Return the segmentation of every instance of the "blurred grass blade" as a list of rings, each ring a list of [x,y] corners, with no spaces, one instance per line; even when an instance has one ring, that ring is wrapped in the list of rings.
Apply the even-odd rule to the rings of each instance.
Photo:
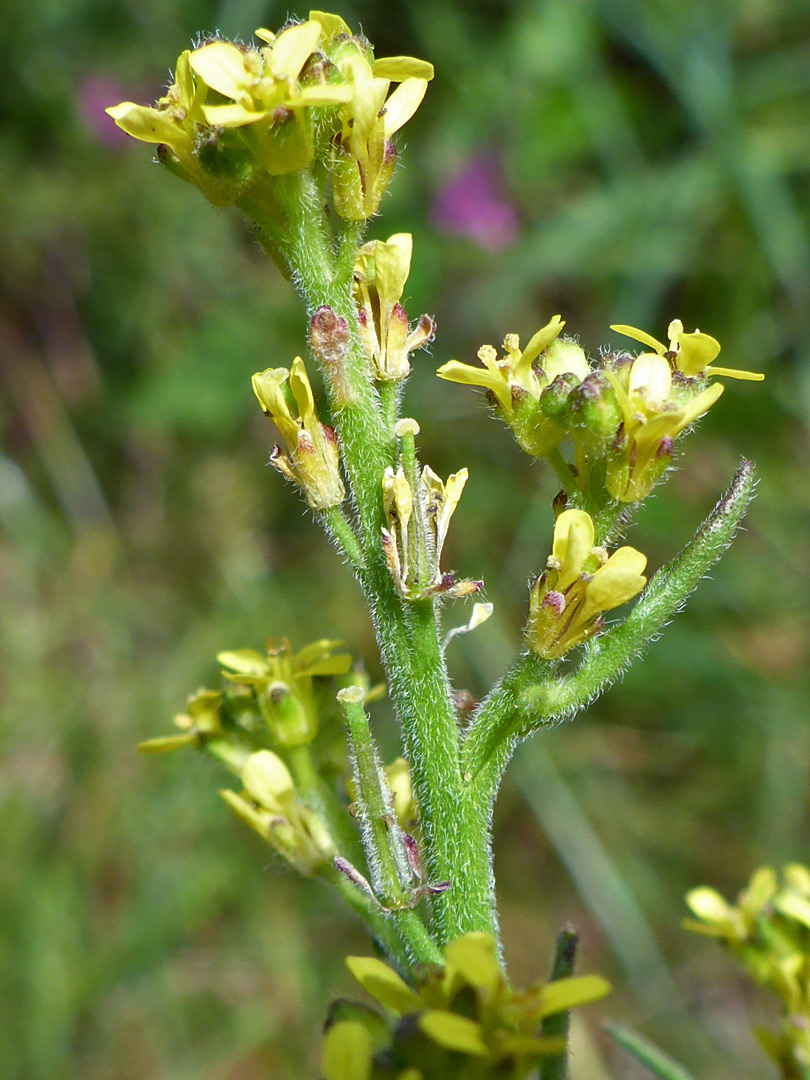
[[[605,1029],[619,1045],[644,1065],[660,1080],[695,1080],[692,1074],[666,1054],[640,1036],[621,1025],[613,1021],[605,1023]]]

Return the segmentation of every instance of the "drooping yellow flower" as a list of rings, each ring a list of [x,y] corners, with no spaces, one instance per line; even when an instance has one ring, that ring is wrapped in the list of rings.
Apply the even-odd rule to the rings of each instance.
[[[383,544],[386,560],[398,591],[405,599],[416,600],[439,594],[455,597],[469,595],[480,590],[482,583],[470,580],[457,581],[453,572],[443,573],[440,567],[441,556],[450,521],[459,501],[468,477],[468,470],[463,468],[443,482],[428,465],[418,470],[413,483],[401,465],[395,470],[390,465],[385,471],[382,482],[386,526],[383,530]],[[418,428],[414,421],[404,420],[399,422],[399,431],[406,431],[411,439]]]
[[[273,848],[303,874],[310,875],[336,854],[337,850],[325,824],[317,814],[298,801],[293,780],[284,762],[272,751],[264,749],[249,755],[241,770],[242,793],[226,789],[219,791],[222,798],[241,819],[270,843]]]
[[[517,334],[508,334],[503,343],[504,354],[500,359],[492,345],[483,345],[477,354],[484,367],[477,367],[452,360],[438,369],[437,375],[445,380],[486,388],[497,411],[510,426],[522,448],[534,456],[543,456],[560,444],[566,433],[566,426],[558,421],[559,402],[590,373],[590,366],[583,350],[576,343],[558,337],[566,323],[558,315],[534,335],[522,351]]]
[[[659,356],[669,356],[672,360],[676,370],[688,377],[702,375],[706,377],[723,376],[749,381],[761,381],[765,378],[764,374],[714,366],[713,362],[721,351],[720,343],[713,337],[696,330],[690,334],[685,332],[681,320],[677,319],[669,323],[668,331],[669,347],[665,345],[650,335],[636,328],[625,325],[612,325],[611,330],[633,339],[649,347]]]
[[[324,510],[339,505],[346,494],[340,475],[338,446],[336,434],[330,426],[321,423],[317,415],[313,394],[303,360],[296,356],[291,369],[282,368],[268,369],[253,376],[252,383],[255,394],[264,412],[273,419],[287,445],[288,455],[277,445],[271,455],[271,463],[286,477],[298,485],[304,492],[311,507],[317,510]],[[297,408],[297,417],[293,414],[284,389],[287,383]]]
[[[603,626],[603,614],[635,597],[647,583],[645,575],[646,556],[629,546],[622,547],[609,556],[604,548],[594,546],[595,536],[593,519],[583,510],[572,509],[561,512],[555,524],[552,554],[548,559],[546,569],[531,585],[530,612],[526,630],[526,641],[534,653],[548,659],[557,659],[598,632]]]
[[[372,240],[360,249],[354,271],[354,294],[357,305],[360,337],[375,378],[380,381],[402,381],[410,371],[409,354],[429,342],[434,334],[433,321],[426,315],[421,316],[414,330],[410,330],[407,314],[401,302],[410,267],[412,248],[412,235],[405,233],[392,235],[386,242]]]
[[[664,355],[656,353],[642,353],[631,363],[626,382],[607,366],[603,371],[614,390],[624,416],[622,427],[607,461],[605,482],[608,492],[621,502],[635,502],[647,496],[672,460],[673,444],[678,435],[707,412],[723,393],[724,387],[719,383],[713,383],[692,397],[686,385],[674,388],[672,367]]]

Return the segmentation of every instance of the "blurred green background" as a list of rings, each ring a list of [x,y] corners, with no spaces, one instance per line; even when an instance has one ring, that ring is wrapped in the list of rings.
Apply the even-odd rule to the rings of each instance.
[[[726,365],[768,371],[764,385],[734,383],[694,436],[680,472],[645,508],[630,537],[659,566],[691,535],[744,454],[757,460],[762,481],[745,533],[645,661],[584,716],[525,745],[511,768],[494,822],[506,956],[519,983],[545,973],[555,932],[568,919],[582,930],[584,969],[607,973],[617,990],[577,1028],[574,1080],[641,1077],[598,1030],[603,1012],[638,1027],[708,1080],[772,1077],[747,1029],[771,1015],[715,947],[680,930],[684,890],[701,882],[735,894],[756,864],[808,858],[808,636],[810,335],[810,9],[805,0],[568,0],[357,3],[339,9],[386,54],[411,53],[434,61],[438,76],[404,137],[403,165],[372,236],[410,229],[416,238],[409,313],[435,313],[440,331],[431,356],[417,355],[406,408],[421,421],[423,456],[441,475],[466,463],[472,475],[448,544],[447,565],[485,580],[497,614],[485,627],[450,646],[455,682],[478,695],[502,671],[519,639],[528,579],[548,553],[552,483],[467,389],[435,381],[434,366],[517,330],[525,339],[559,310],[593,353],[617,320],[662,334],[673,316],[719,337]],[[0,89],[0,436],[0,805],[0,1075],[15,1080],[302,1080],[317,1073],[318,1034],[328,997],[351,990],[342,954],[369,948],[365,935],[316,885],[295,879],[219,803],[215,768],[191,754],[141,760],[136,741],[165,732],[189,692],[216,679],[215,652],[287,633],[298,646],[324,633],[344,638],[378,675],[373,636],[353,582],[277,475],[265,467],[272,436],[249,392],[254,369],[288,363],[304,346],[304,322],[289,290],[238,221],[150,163],[150,149],[118,135],[102,108],[123,99],[154,101],[178,53],[199,29],[237,36],[284,21],[287,5],[249,0],[7,0],[0,22],[4,75]],[[390,716],[377,707],[389,750],[395,746]]]

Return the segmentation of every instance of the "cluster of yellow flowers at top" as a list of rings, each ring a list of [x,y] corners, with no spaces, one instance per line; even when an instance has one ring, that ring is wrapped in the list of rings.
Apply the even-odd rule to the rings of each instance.
[[[177,62],[174,81],[154,109],[126,101],[107,110],[119,127],[135,138],[162,146],[161,160],[180,176],[196,184],[215,205],[229,204],[270,177],[306,168],[319,154],[332,170],[334,203],[338,214],[350,220],[362,220],[375,213],[392,174],[397,153],[390,139],[416,112],[434,72],[431,64],[408,56],[374,60],[372,47],[337,15],[314,10],[307,21],[289,25],[276,34],[261,28],[255,34],[264,44],[256,48],[216,39],[182,53]]]
[[[642,590],[647,580],[643,573],[646,566],[646,556],[630,546],[623,546],[609,556],[604,547],[595,546],[594,520],[583,510],[572,509],[561,512],[555,524],[552,552],[545,570],[531,585],[530,612],[526,630],[526,640],[532,651],[546,659],[557,659],[598,632],[603,626],[603,614],[630,600]]]
[[[682,323],[676,319],[669,326],[669,347],[634,327],[615,326],[611,329],[634,338],[652,350],[636,356],[606,353],[592,364],[577,342],[559,336],[565,324],[557,315],[521,349],[518,335],[506,335],[501,358],[491,345],[482,346],[478,353],[482,368],[452,360],[438,369],[437,375],[446,380],[485,388],[495,409],[511,427],[520,446],[533,456],[544,457],[556,452],[567,437],[574,441],[577,477],[583,481],[594,462],[604,462],[604,482],[608,494],[620,502],[635,502],[645,497],[672,461],[674,440],[720,398],[724,387],[708,380],[719,375],[759,381],[764,375],[718,367],[714,363],[721,346],[710,334],[684,332]]]
[[[771,866],[757,869],[734,905],[713,888],[701,887],[691,890],[685,898],[696,918],[683,921],[686,928],[721,940],[757,983],[771,988],[781,998],[782,1014],[777,1032],[755,1027],[754,1032],[767,1053],[781,1067],[783,1076],[804,1076],[810,1067],[810,869],[795,862],[784,867],[780,878]]]

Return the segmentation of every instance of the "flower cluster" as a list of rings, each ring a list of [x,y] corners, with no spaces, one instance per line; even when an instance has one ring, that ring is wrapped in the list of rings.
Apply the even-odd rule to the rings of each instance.
[[[107,110],[119,127],[135,138],[158,145],[158,159],[184,179],[196,184],[215,205],[235,203],[247,196],[265,203],[271,178],[309,168],[317,158],[331,169],[335,210],[347,220],[362,220],[375,214],[397,159],[392,137],[417,110],[434,71],[430,64],[407,56],[375,60],[369,42],[352,32],[340,16],[314,11],[306,21],[288,25],[276,34],[263,28],[255,32],[262,46],[242,45],[216,39],[180,54],[173,83],[154,108],[125,102]],[[400,84],[391,94],[391,83]]]
[[[699,332],[685,333],[680,320],[669,324],[670,347],[632,327],[614,326],[615,331],[628,335],[653,349],[636,357],[623,353],[605,353],[591,363],[578,343],[560,336],[564,323],[557,315],[521,349],[518,335],[506,335],[501,358],[490,344],[482,347],[478,352],[483,368],[450,360],[436,372],[442,379],[485,388],[496,412],[509,424],[522,448],[534,457],[555,455],[566,438],[573,444],[574,458],[569,477],[571,485],[582,493],[594,477],[603,485],[606,496],[622,503],[634,503],[647,496],[673,460],[674,440],[712,407],[724,391],[722,385],[708,381],[718,375],[754,380],[764,378],[759,374],[718,367],[714,363],[721,347],[713,337]]]
[[[291,369],[271,368],[254,375],[252,381],[254,392],[263,410],[276,424],[287,446],[288,455],[277,445],[271,454],[271,462],[283,475],[301,488],[313,510],[325,510],[340,504],[346,495],[341,478],[337,438],[333,428],[320,422],[316,411],[315,400],[303,360],[296,356]],[[286,392],[287,387],[299,415],[293,415],[290,401]]]
[[[642,590],[647,581],[643,573],[646,566],[646,556],[630,546],[623,546],[609,556],[604,547],[595,546],[594,522],[585,511],[572,509],[561,512],[555,524],[552,552],[544,572],[531,585],[530,613],[526,630],[526,639],[530,649],[542,658],[557,659],[598,632],[604,625],[603,614],[630,600]]]
[[[376,1009],[345,1001],[336,1002],[328,1023],[323,1050],[322,1072],[325,1080],[354,1080],[364,1077],[422,1080],[427,1077],[466,1076],[484,1078],[509,1075],[517,1080],[534,1075],[538,1062],[561,1053],[565,1040],[536,1034],[542,1020],[604,997],[610,990],[609,984],[599,976],[574,976],[547,983],[537,983],[523,991],[511,988],[498,961],[494,937],[485,933],[469,933],[448,944],[444,951],[445,966],[423,972],[413,988],[379,958],[347,957],[347,964],[355,979],[396,1020],[392,1022]]]
[[[406,419],[397,424],[397,434],[411,452],[403,454],[404,462],[397,469],[387,466],[382,479],[383,501],[386,523],[383,532],[383,547],[388,566],[399,593],[408,600],[420,600],[438,594],[454,597],[470,595],[481,590],[482,582],[470,580],[457,581],[454,572],[442,572],[440,565],[442,551],[451,519],[459,502],[468,477],[468,470],[463,468],[443,482],[429,466],[419,468],[413,456],[413,440],[419,429],[415,421]]]
[[[781,1068],[784,1076],[805,1075],[810,1067],[810,871],[805,865],[789,864],[782,869],[781,881],[772,867],[764,867],[757,870],[735,904],[730,904],[714,889],[707,887],[696,888],[687,894],[686,901],[698,920],[683,920],[686,928],[718,939],[723,942],[756,982],[773,989],[782,1001],[782,1015],[778,1031],[756,1028],[754,1032],[767,1053]]]

